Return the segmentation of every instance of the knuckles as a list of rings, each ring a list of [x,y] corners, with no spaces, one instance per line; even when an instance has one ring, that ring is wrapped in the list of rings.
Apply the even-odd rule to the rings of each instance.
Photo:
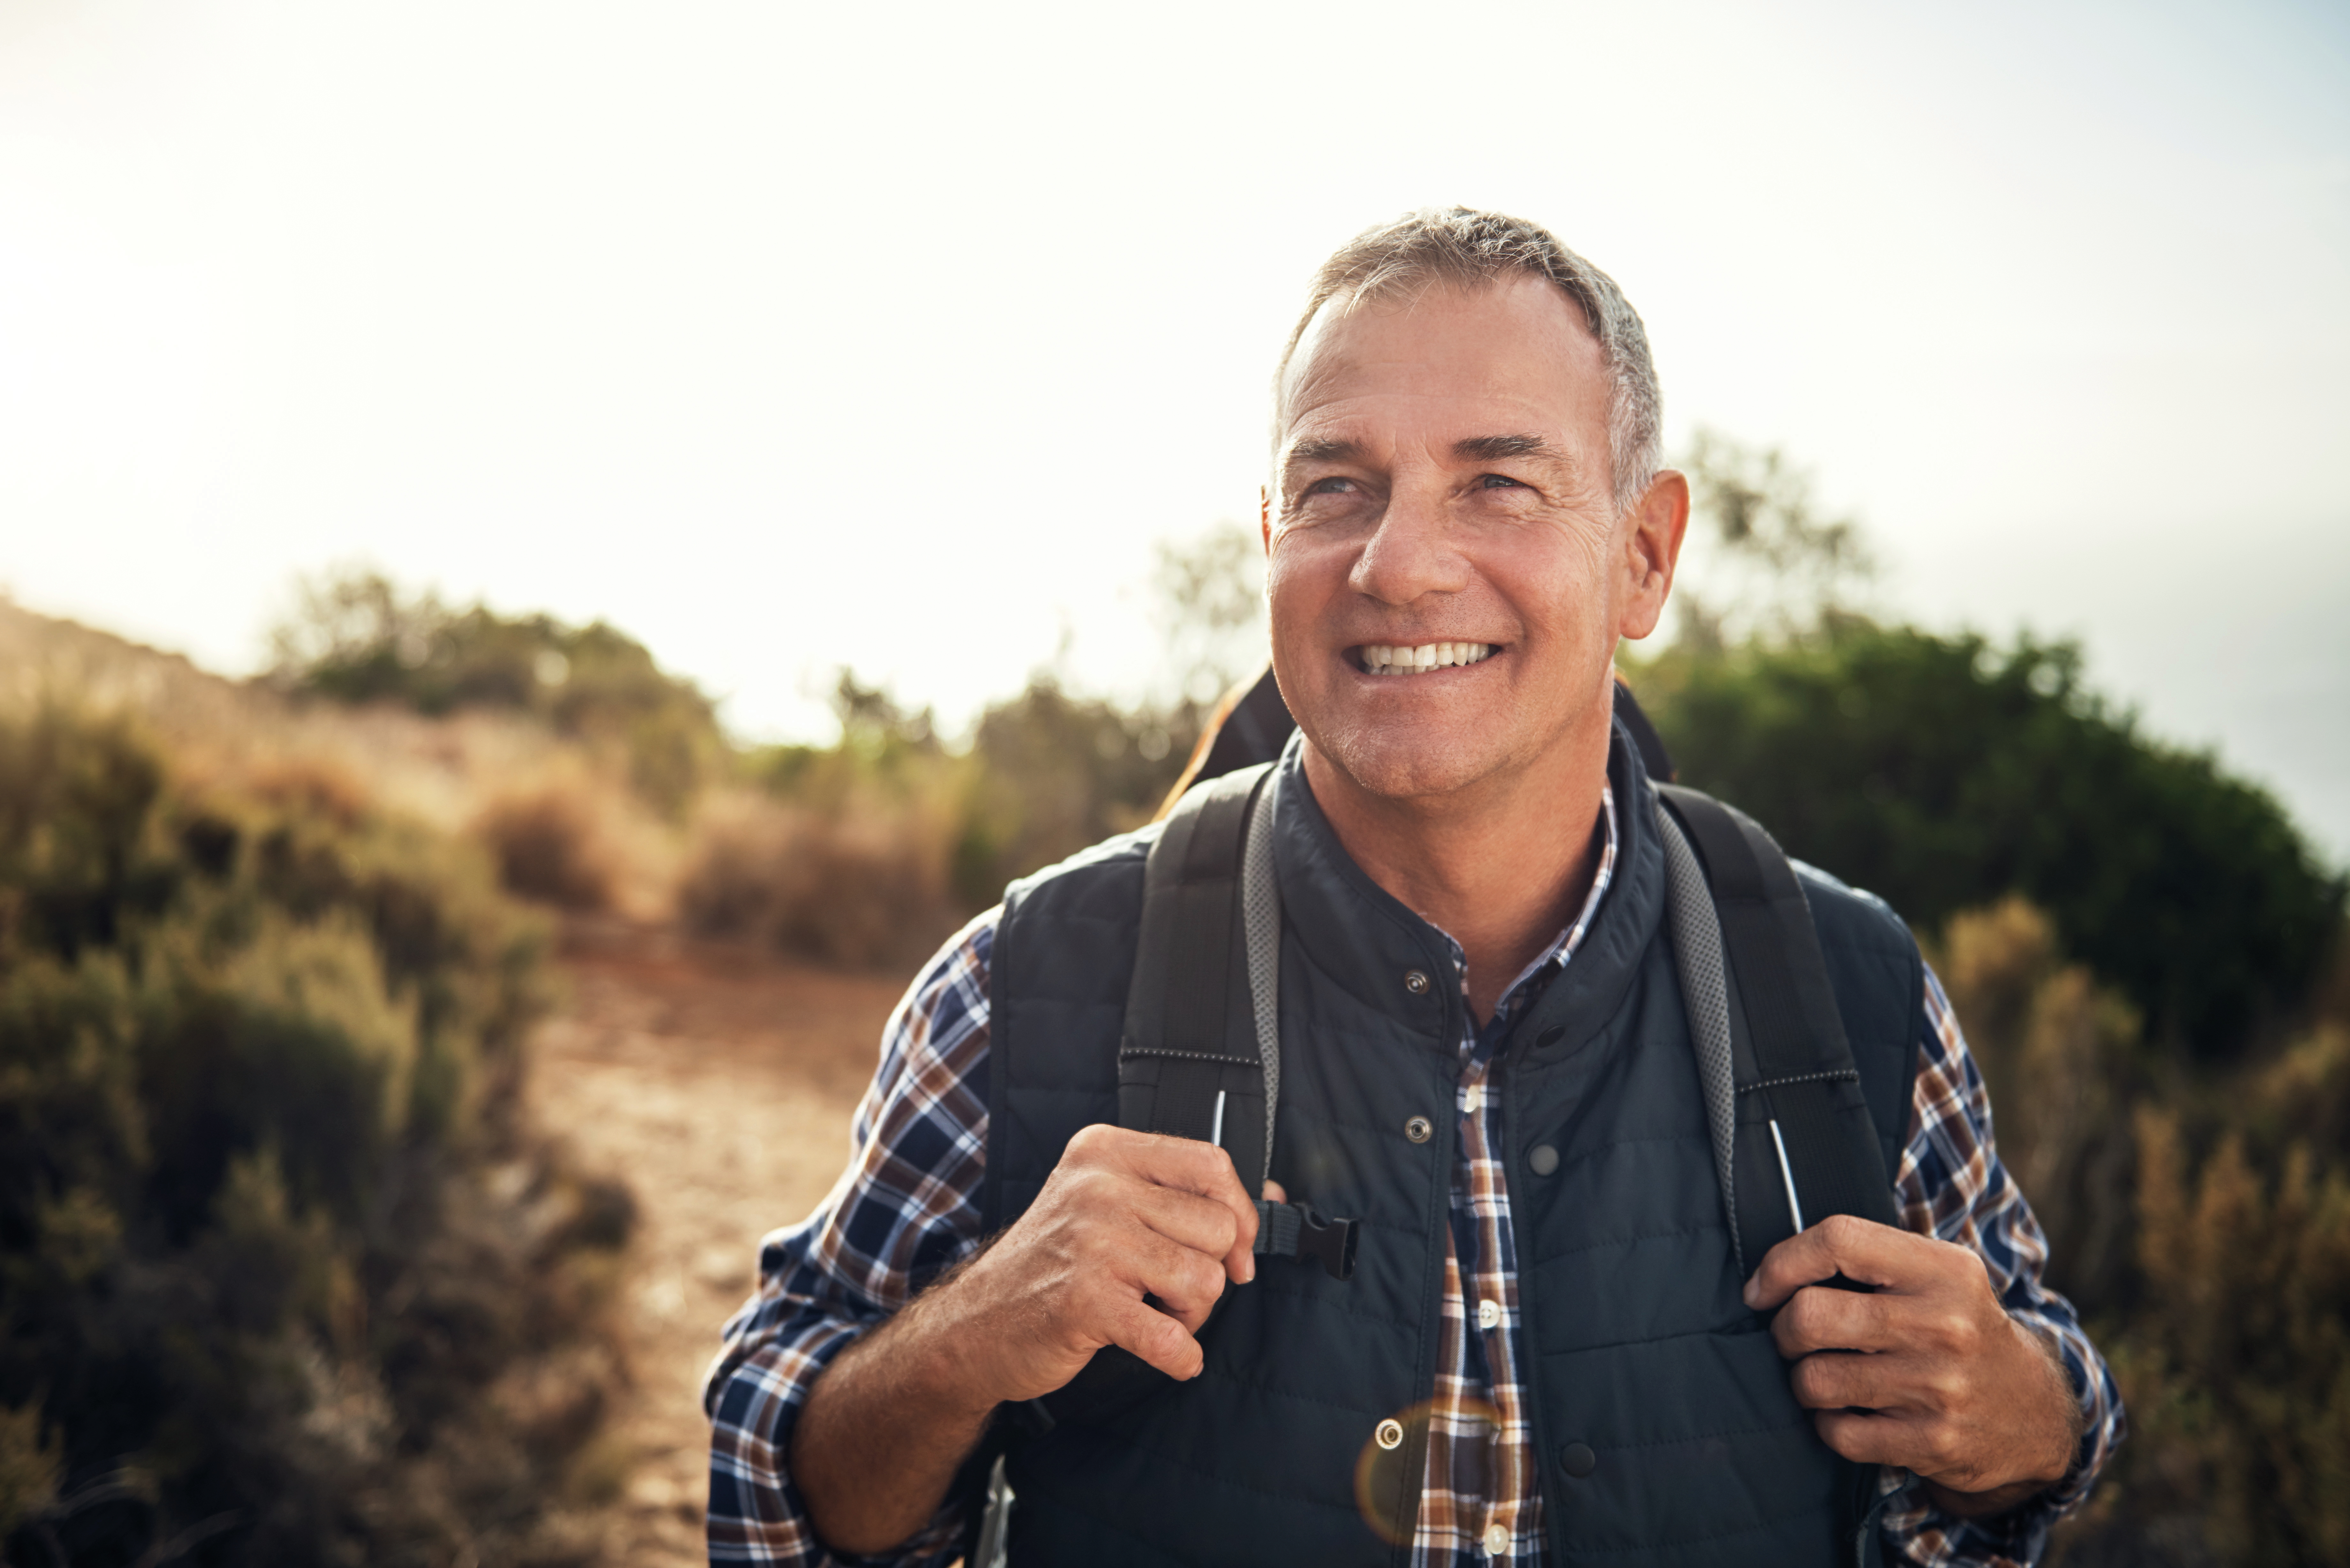
[[[1784,1326],[1784,1343],[1799,1349],[1830,1348],[1825,1334],[1829,1325],[1825,1320],[1832,1315],[1835,1303],[1826,1299],[1830,1293],[1814,1286],[1796,1292],[1782,1310],[1779,1320]]]
[[[1870,1222],[1851,1215],[1835,1214],[1819,1220],[1813,1228],[1834,1253],[1842,1254],[1861,1242],[1874,1228]]]
[[[1797,1363],[1792,1373],[1791,1381],[1799,1404],[1808,1408],[1838,1408],[1852,1402],[1841,1396],[1841,1369],[1827,1365],[1820,1355],[1811,1355]]]

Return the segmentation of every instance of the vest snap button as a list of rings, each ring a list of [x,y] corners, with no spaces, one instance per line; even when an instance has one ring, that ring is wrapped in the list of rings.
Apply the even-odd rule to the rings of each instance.
[[[1569,1443],[1560,1452],[1560,1461],[1563,1469],[1568,1476],[1578,1480],[1589,1476],[1596,1467],[1596,1456],[1595,1450],[1585,1442]]]
[[[1431,1122],[1426,1116],[1413,1116],[1404,1125],[1404,1132],[1409,1140],[1416,1144],[1425,1144],[1432,1137],[1433,1127]]]
[[[1430,980],[1425,972],[1415,969],[1407,971],[1404,976],[1405,989],[1413,996],[1426,995],[1430,988]]]
[[[1391,1417],[1381,1421],[1376,1428],[1375,1440],[1382,1449],[1393,1451],[1401,1445],[1404,1438],[1404,1431],[1400,1423]]]
[[[1554,1173],[1559,1166],[1559,1154],[1553,1146],[1544,1144],[1535,1146],[1528,1154],[1528,1165],[1535,1175],[1545,1177]]]

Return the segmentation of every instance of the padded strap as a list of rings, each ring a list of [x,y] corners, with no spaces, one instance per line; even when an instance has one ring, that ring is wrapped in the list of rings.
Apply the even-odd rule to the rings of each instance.
[[[1891,1187],[1803,888],[1784,853],[1753,820],[1698,791],[1660,784],[1658,792],[1702,859],[1726,954],[1725,978],[1737,1005],[1730,1007],[1736,1114],[1731,1213],[1743,1267],[1750,1267],[1779,1241],[1830,1214],[1849,1214],[1887,1224],[1898,1224]],[[1703,983],[1684,979],[1684,995]]]
[[[1701,867],[1673,815],[1659,803],[1656,815],[1666,859],[1668,908],[1685,1011],[1688,1016],[1721,1190],[1741,1278],[1749,1272],[1740,1235],[1735,1179],[1736,1095],[1728,987],[1721,929]]]
[[[1220,776],[1191,790],[1171,814],[1148,860],[1135,974],[1128,994],[1119,1054],[1119,1125],[1130,1128],[1217,1142],[1232,1156],[1236,1170],[1262,1181],[1270,1158],[1271,1107],[1263,1054],[1250,1016],[1254,1011],[1242,895],[1244,846],[1269,763]],[[1277,916],[1269,939],[1278,942]]]
[[[1281,917],[1271,842],[1276,790],[1272,763],[1262,763],[1197,784],[1175,805],[1148,857],[1136,966],[1128,994],[1118,1061],[1119,1126],[1217,1143],[1232,1158],[1235,1170],[1258,1191],[1269,1173],[1280,1072],[1278,984]],[[1033,1403],[1043,1419],[1085,1425],[1106,1419],[1166,1386],[1165,1376],[1120,1347],[1099,1350],[1071,1383]],[[1359,1228],[1353,1220],[1331,1220],[1301,1204],[1259,1200],[1256,1253],[1316,1262],[1336,1280],[1351,1278]]]
[[[1250,997],[1262,1075],[1264,1133],[1264,1164],[1257,1173],[1258,1191],[1269,1175],[1281,1075],[1279,985],[1282,910],[1274,858],[1274,821],[1279,789],[1277,769],[1256,793],[1243,857],[1242,907]]]

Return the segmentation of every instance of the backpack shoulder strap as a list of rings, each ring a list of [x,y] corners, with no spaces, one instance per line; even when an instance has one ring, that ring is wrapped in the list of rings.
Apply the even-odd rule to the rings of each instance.
[[[1135,972],[1128,991],[1119,1052],[1119,1126],[1213,1142],[1228,1151],[1244,1184],[1256,1193],[1270,1174],[1280,1075],[1278,988],[1281,915],[1271,847],[1275,763],[1260,763],[1208,780],[1185,793],[1146,861],[1144,898]],[[1351,1277],[1357,1231],[1355,1220],[1326,1219],[1305,1204],[1259,1200],[1258,1253],[1317,1261],[1336,1279]]]
[[[1243,903],[1245,851],[1260,795],[1268,795],[1269,763],[1222,774],[1191,790],[1170,814],[1147,860],[1135,971],[1128,989],[1119,1045],[1119,1126],[1215,1142],[1228,1150],[1244,1183],[1260,1187],[1269,1168],[1272,1091],[1278,1075],[1277,1054],[1269,1062],[1257,1029]]]
[[[1271,854],[1272,764],[1263,763],[1219,776],[1188,790],[1147,857],[1136,966],[1128,989],[1118,1053],[1118,1126],[1216,1143],[1226,1150],[1243,1183],[1256,1194],[1269,1173],[1279,1077],[1278,981],[1280,914]],[[1119,1346],[1097,1353],[1070,1384],[1031,1403],[1045,1423],[1097,1424],[1167,1386],[1165,1376]],[[1326,1219],[1305,1204],[1259,1199],[1256,1253],[1316,1262],[1339,1281],[1352,1275],[1358,1230],[1356,1220]]]
[[[1676,951],[1707,1092],[1709,1119],[1742,1272],[1751,1272],[1772,1245],[1829,1215],[1841,1213],[1898,1225],[1890,1180],[1805,896],[1783,851],[1752,818],[1696,790],[1659,784]],[[1711,919],[1699,918],[1690,899],[1710,888]],[[1710,969],[1704,953],[1710,928],[1718,945]],[[1725,1064],[1731,1079],[1726,1097],[1720,1083]]]

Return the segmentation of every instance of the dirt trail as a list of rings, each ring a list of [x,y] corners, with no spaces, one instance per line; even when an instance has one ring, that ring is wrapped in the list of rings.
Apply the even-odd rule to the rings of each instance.
[[[850,1115],[871,1071],[881,1029],[905,980],[848,977],[694,947],[641,931],[575,928],[565,942],[569,1000],[538,1034],[533,1096],[542,1126],[567,1139],[589,1167],[622,1176],[635,1189],[640,1216],[620,1318],[635,1389],[614,1430],[631,1470],[611,1527],[606,1561],[633,1565],[701,1563],[708,1430],[697,1397],[723,1320],[750,1293],[759,1236],[806,1215],[827,1189],[846,1160]]]

